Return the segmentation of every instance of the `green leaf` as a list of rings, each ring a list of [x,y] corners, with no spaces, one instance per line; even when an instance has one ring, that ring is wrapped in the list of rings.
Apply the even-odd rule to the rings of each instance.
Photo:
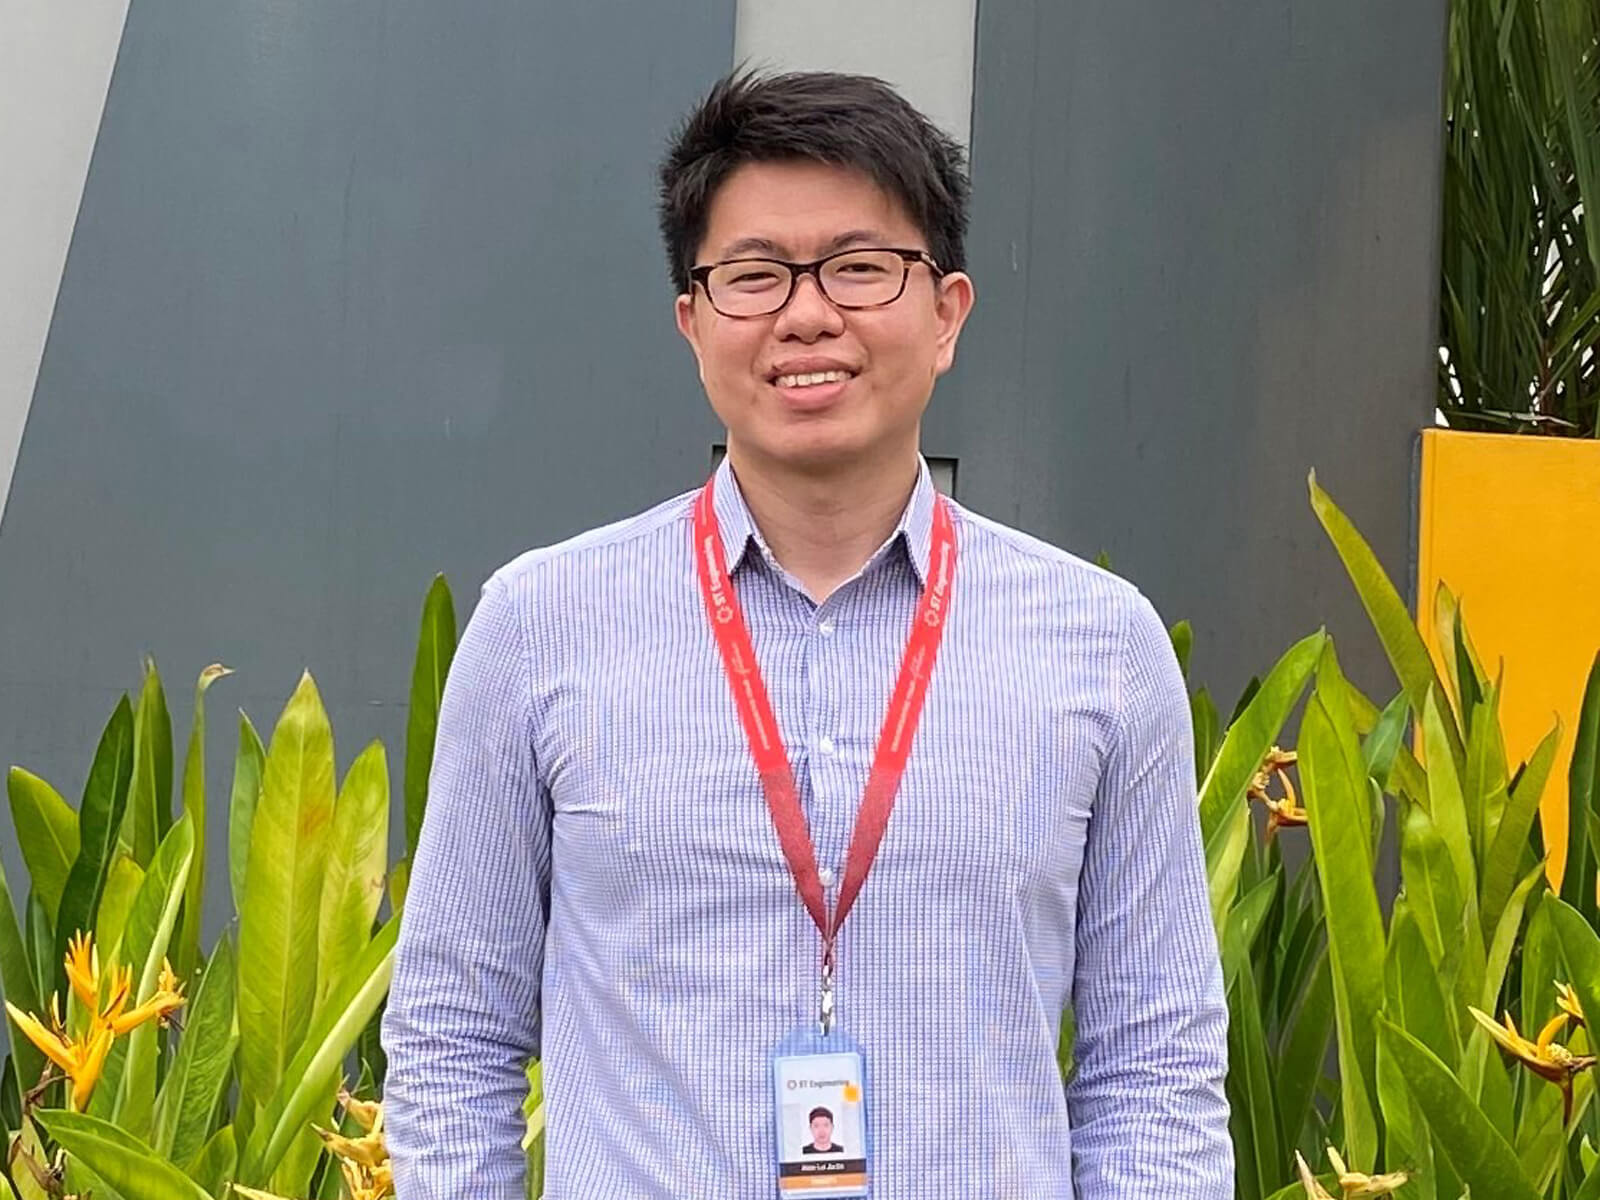
[[[221,1127],[209,1138],[200,1152],[185,1168],[186,1173],[206,1191],[221,1197],[225,1184],[237,1174],[238,1152],[235,1126],[229,1124]]]
[[[450,591],[443,574],[434,578],[424,603],[408,713],[404,786],[407,857],[414,853],[424,814],[440,704],[447,675],[457,644],[456,620]]]
[[[1277,894],[1282,875],[1275,873],[1258,882],[1228,913],[1222,941],[1225,987],[1232,987],[1235,976],[1242,971],[1252,969],[1252,951]]]
[[[127,808],[124,834],[136,862],[147,868],[158,843],[171,823],[172,753],[171,724],[161,683],[153,661],[147,659],[143,685],[134,716],[134,768]]]
[[[1318,485],[1313,471],[1308,480],[1312,507],[1340,557],[1414,711],[1422,713],[1431,688],[1443,689],[1431,658],[1408,609],[1370,547],[1343,512]],[[1455,761],[1461,761],[1464,753],[1463,740],[1452,716],[1442,721],[1442,729]]]
[[[1207,690],[1202,686],[1191,698],[1191,714],[1195,747],[1197,787],[1202,783],[1210,770],[1220,745],[1220,715]]]
[[[43,1013],[28,950],[13,905],[2,862],[0,862],[0,1000],[8,1001],[23,1011],[36,1015]],[[5,1030],[15,1070],[13,1079],[17,1104],[20,1111],[23,1094],[39,1079],[45,1058],[26,1038],[15,1030],[9,1018],[5,1023]]]
[[[1233,904],[1238,889],[1241,869],[1250,842],[1251,824],[1249,811],[1241,804],[1218,825],[1208,837],[1204,846],[1210,902],[1214,926],[1221,938],[1229,908]]]
[[[108,956],[119,947],[134,902],[146,876],[142,868],[119,846],[108,872],[95,927],[95,941],[102,949],[102,956]]]
[[[1447,847],[1431,818],[1419,805],[1406,803],[1401,820],[1401,864],[1404,889],[1432,959],[1440,968],[1447,981],[1453,980],[1461,951],[1457,935],[1464,921],[1465,900]]]
[[[399,921],[391,918],[370,941],[318,1015],[284,1074],[279,1088],[263,1108],[245,1155],[246,1170],[241,1172],[247,1180],[268,1179],[300,1129],[324,1100],[323,1085],[337,1069],[386,995],[393,970],[393,956]]]
[[[117,959],[132,970],[134,983],[129,1009],[149,1000],[155,993],[183,896],[194,849],[193,827],[185,817],[175,824],[157,848],[129,914]],[[93,1115],[108,1117],[129,1133],[142,1138],[151,1132],[157,1065],[157,1026],[148,1022],[114,1043],[89,1109]]]
[[[1490,851],[1486,859],[1482,891],[1482,919],[1485,930],[1498,924],[1528,850],[1529,834],[1538,814],[1540,800],[1560,743],[1562,729],[1559,721],[1539,744],[1512,788]]]
[[[63,961],[69,941],[77,933],[92,930],[126,806],[133,763],[133,714],[125,694],[119,701],[103,733],[92,764],[79,810],[80,848],[64,887],[58,916],[54,923],[57,965]],[[51,976],[64,983],[64,971]]]
[[[1175,624],[1168,633],[1183,676],[1187,680],[1189,676],[1189,669],[1194,637],[1192,625],[1188,620],[1182,620]]]
[[[1370,1171],[1376,1160],[1374,1022],[1384,1003],[1384,929],[1373,877],[1368,780],[1353,726],[1343,703],[1327,704],[1322,680],[1341,677],[1331,646],[1319,666],[1319,684],[1308,703],[1301,729],[1299,763],[1313,846],[1322,888],[1332,962],[1344,1114],[1347,1123],[1348,1159],[1355,1171]]]
[[[43,903],[37,895],[30,892],[27,904],[25,938],[34,974],[35,994],[43,1002],[44,998],[60,990],[57,983],[58,975],[64,980],[64,968],[61,958],[55,954],[55,933]]]
[[[1445,720],[1439,704],[1440,692],[1428,693],[1422,708],[1424,740],[1428,764],[1428,782],[1430,797],[1430,817],[1450,855],[1452,866],[1463,897],[1476,914],[1477,877],[1473,852],[1469,819],[1455,764],[1457,759],[1448,750]]]
[[[7,788],[13,821],[23,859],[35,890],[54,921],[59,911],[60,901],[72,865],[79,853],[78,815],[46,781],[18,767],[12,767],[8,773]]]
[[[1325,949],[1321,949],[1281,1046],[1276,1067],[1276,1083],[1283,1145],[1290,1147],[1300,1144],[1310,1116],[1317,1083],[1321,1077],[1335,1023],[1335,1006],[1331,964]]]
[[[231,790],[229,820],[229,860],[230,882],[236,910],[243,910],[245,878],[249,859],[251,836],[265,768],[266,750],[248,717],[240,711],[239,739]]]
[[[1600,811],[1600,654],[1597,654],[1591,667],[1581,705],[1569,775],[1569,813],[1567,853],[1561,888],[1561,898],[1591,917],[1595,916],[1596,894],[1595,848],[1589,846],[1588,823],[1590,815]]]
[[[1199,799],[1202,834],[1207,844],[1229,814],[1246,803],[1246,794],[1251,781],[1271,747],[1277,742],[1317,663],[1328,637],[1319,631],[1296,644],[1279,660],[1238,719],[1229,726],[1217,758],[1202,786]]]
[[[324,1002],[369,939],[382,898],[387,872],[389,781],[383,746],[374,740],[351,766],[337,799],[321,901],[318,939],[318,1005]]]
[[[1244,1189],[1259,1194],[1279,1179],[1287,1166],[1279,1135],[1279,1120],[1272,1084],[1270,1061],[1253,972],[1247,969],[1235,973],[1228,995],[1230,1017],[1228,1034],[1230,1050],[1229,1091],[1236,1118],[1233,1122],[1241,1180],[1254,1180],[1256,1187]]]
[[[177,1168],[154,1153],[149,1146],[110,1123],[93,1116],[62,1111],[49,1111],[34,1114],[50,1136],[127,1200],[213,1200],[196,1183]]]
[[[1524,912],[1530,894],[1545,879],[1545,862],[1541,859],[1517,885],[1499,920],[1487,957],[1485,974],[1478,1007],[1492,1013],[1503,986],[1517,937],[1522,928]]]
[[[315,1002],[318,925],[323,880],[328,858],[328,838],[335,807],[333,738],[328,719],[311,676],[307,672],[285,708],[272,737],[252,832],[240,927],[239,1054],[241,1100],[259,1105],[277,1091],[286,1067],[304,1039]]]
[[[1379,1018],[1378,1035],[1384,1042],[1385,1052],[1394,1058],[1407,1087],[1451,1165],[1474,1196],[1492,1197],[1496,1200],[1541,1200],[1538,1193],[1522,1171],[1511,1145],[1481,1111],[1439,1058],[1416,1038],[1385,1018]]]
[[[183,810],[193,824],[195,837],[194,859],[184,900],[177,939],[176,972],[181,980],[190,982],[201,961],[201,929],[204,905],[207,811],[205,787],[205,693],[216,680],[232,673],[230,669],[220,664],[211,664],[200,673],[196,685],[190,733],[182,777]]]
[[[1540,908],[1548,908],[1564,975],[1577,995],[1580,1007],[1585,1014],[1600,1012],[1600,938],[1585,918],[1578,910],[1553,896],[1546,896]]]
[[[220,939],[193,996],[185,1010],[184,1029],[174,1062],[163,1084],[157,1104],[155,1148],[176,1163],[188,1163],[200,1153],[207,1138],[210,1123],[231,1076],[238,1036],[235,1025],[235,992],[237,967],[231,940],[226,935]]]
[[[1402,745],[1409,715],[1409,700],[1403,692],[1396,695],[1379,716],[1377,722],[1363,742],[1363,754],[1369,774],[1387,791],[1388,781]]]
[[[1397,908],[1392,925],[1385,965],[1385,980],[1387,999],[1386,1015],[1416,1036],[1449,1067],[1460,1059],[1457,1023],[1412,910],[1408,906]]]

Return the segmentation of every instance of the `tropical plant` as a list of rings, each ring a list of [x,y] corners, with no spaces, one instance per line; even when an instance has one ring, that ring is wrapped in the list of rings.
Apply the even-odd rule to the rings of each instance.
[[[1536,814],[1560,741],[1558,725],[1521,766],[1509,770],[1498,713],[1503,680],[1486,672],[1448,589],[1434,597],[1445,667],[1439,672],[1401,598],[1358,533],[1313,479],[1311,503],[1357,589],[1399,680],[1399,693],[1381,709],[1343,677],[1330,636],[1320,632],[1295,645],[1251,693],[1219,739],[1214,708],[1197,692],[1194,721],[1202,771],[1200,814],[1230,1014],[1229,1093],[1240,1199],[1393,1195],[1407,1199],[1600,1197],[1593,1147],[1600,1144],[1586,1013],[1600,1010],[1600,937],[1596,936],[1595,852],[1600,835],[1600,655],[1595,659],[1581,713],[1570,777],[1571,835],[1552,893]],[[1378,887],[1379,863],[1390,843],[1397,847],[1400,888],[1391,905]],[[1298,750],[1278,749],[1299,709]],[[1300,1164],[1307,1160],[1334,1168],[1319,1178]],[[1407,748],[1409,728],[1422,755]]]
[[[1451,7],[1446,109],[1439,404],[1450,425],[1462,428],[1600,436],[1600,125],[1600,8],[1591,0],[1455,0]]]
[[[373,1130],[359,1128],[385,1076],[376,1023],[387,991],[409,860],[421,823],[439,701],[457,635],[451,593],[440,577],[427,596],[413,677],[404,788],[407,858],[388,865],[389,776],[383,747],[374,741],[352,761],[337,788],[332,728],[311,674],[303,675],[265,746],[242,712],[227,821],[232,912],[210,953],[203,953],[206,691],[228,671],[210,666],[199,677],[176,818],[171,727],[160,677],[148,662],[136,705],[122,697],[105,729],[77,810],[41,778],[14,767],[7,778],[12,816],[31,884],[21,918],[0,873],[0,979],[10,1020],[0,1103],[6,1137],[5,1182],[20,1200],[89,1194],[100,1200],[224,1197],[232,1187],[335,1198],[341,1187],[362,1200],[384,1194],[385,1173],[355,1170],[348,1157]],[[317,1130],[343,1102],[346,1123],[338,1133]],[[357,1078],[355,1097],[341,1088],[349,1072]]]

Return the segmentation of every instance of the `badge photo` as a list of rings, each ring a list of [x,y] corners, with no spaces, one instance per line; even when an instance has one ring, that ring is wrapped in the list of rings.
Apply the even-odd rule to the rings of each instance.
[[[860,1197],[868,1195],[866,1087],[861,1054],[843,1051],[832,1053],[788,1055],[775,1059],[775,1071],[779,1194],[783,1196]]]

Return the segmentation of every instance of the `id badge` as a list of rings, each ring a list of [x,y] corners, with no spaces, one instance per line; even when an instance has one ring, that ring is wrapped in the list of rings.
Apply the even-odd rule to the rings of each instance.
[[[774,1069],[778,1196],[783,1197],[865,1197],[869,1195],[868,1086],[864,1057],[858,1047],[837,1031],[826,1035],[804,1030],[787,1038],[774,1055]]]

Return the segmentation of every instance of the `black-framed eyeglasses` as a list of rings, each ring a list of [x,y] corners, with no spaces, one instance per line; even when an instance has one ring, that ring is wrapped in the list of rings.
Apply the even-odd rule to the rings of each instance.
[[[792,299],[801,275],[811,275],[828,301],[843,309],[867,309],[891,304],[903,295],[912,266],[925,263],[936,278],[944,274],[932,257],[921,249],[863,248],[842,251],[811,262],[801,263],[762,258],[742,258],[691,268],[690,278],[701,285],[714,309],[722,315],[737,318],[771,315],[782,310]]]

